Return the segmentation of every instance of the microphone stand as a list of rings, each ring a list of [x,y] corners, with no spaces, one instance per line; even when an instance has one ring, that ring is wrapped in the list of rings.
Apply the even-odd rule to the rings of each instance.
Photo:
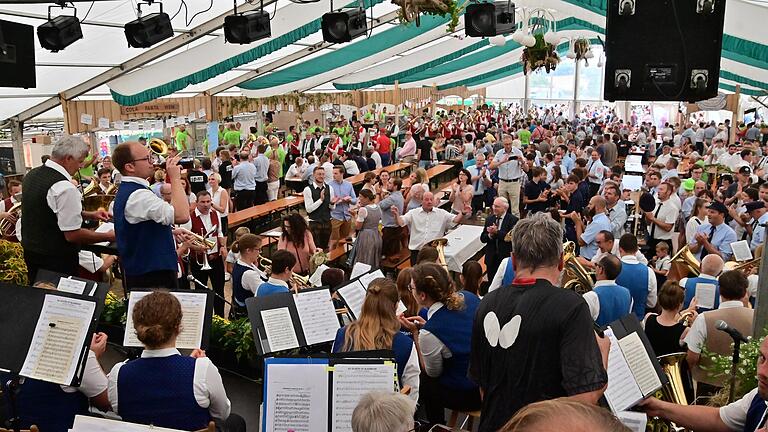
[[[734,348],[732,358],[732,363],[729,380],[730,387],[729,389],[728,404],[734,401],[735,390],[736,380],[736,374],[737,368],[739,361],[740,351],[740,347],[741,341],[737,338],[733,338],[734,344]]]
[[[230,308],[236,307],[230,302],[226,300],[226,298],[204,284],[195,277],[192,272],[191,265],[191,258],[187,262],[188,269],[187,280],[202,288],[202,289],[209,290],[213,293],[215,297],[217,297],[223,301],[230,306]],[[193,287],[190,289],[194,289]]]

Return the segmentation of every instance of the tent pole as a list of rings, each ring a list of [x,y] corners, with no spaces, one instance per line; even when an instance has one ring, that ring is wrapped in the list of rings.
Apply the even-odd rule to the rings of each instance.
[[[12,120],[10,121],[11,128],[11,132],[13,149],[14,165],[15,174],[24,174],[26,170],[23,147],[23,122]]]

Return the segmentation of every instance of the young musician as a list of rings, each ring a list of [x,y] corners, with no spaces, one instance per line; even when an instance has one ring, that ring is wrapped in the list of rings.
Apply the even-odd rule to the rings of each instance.
[[[226,240],[222,231],[222,226],[218,212],[212,208],[211,194],[204,190],[197,193],[197,207],[191,214],[192,232],[212,241],[214,245],[207,250],[198,252],[190,259],[192,275],[206,286],[210,278],[214,292],[218,294],[214,299],[214,314],[224,317],[224,286],[225,280],[224,261],[227,255]],[[210,268],[205,268],[206,261]]]
[[[469,364],[472,324],[476,309],[480,301],[477,296],[467,291],[456,292],[447,273],[439,264],[426,263],[415,266],[410,289],[420,306],[427,309],[426,320],[422,316],[408,317],[400,317],[401,324],[412,332],[414,342],[419,351],[423,372],[420,384],[420,403],[424,405],[428,420],[432,423],[444,423],[444,409],[467,411],[478,410],[481,404],[479,390],[476,384],[467,378]]]
[[[230,316],[245,316],[245,299],[252,297],[266,277],[258,267],[262,238],[254,234],[244,233],[232,246],[232,251],[240,255],[236,261],[232,270],[233,304],[235,310],[232,311]]]
[[[139,300],[134,306],[132,317],[137,336],[145,347],[140,358],[115,365],[109,374],[109,392],[112,408],[124,421],[190,431],[204,429],[212,419],[224,423],[224,430],[235,431],[245,431],[245,422],[237,415],[230,416],[231,408],[221,377],[215,365],[206,357],[204,351],[195,348],[189,357],[181,355],[175,346],[181,329],[182,312],[180,304],[176,297],[168,293],[156,291]]]
[[[289,282],[292,275],[292,269],[296,262],[295,256],[289,252],[284,250],[278,250],[272,256],[272,263],[271,268],[272,272],[268,280],[260,285],[254,294],[257,296],[265,296],[274,294],[291,292]]]
[[[419,390],[419,377],[420,371],[418,355],[413,340],[400,331],[401,325],[395,314],[399,300],[398,289],[396,285],[392,280],[385,278],[379,278],[373,280],[370,284],[361,310],[361,314],[356,321],[338,330],[331,352],[340,352],[374,350],[394,350],[400,386],[410,386],[411,390],[409,396],[414,400],[418,400]]]

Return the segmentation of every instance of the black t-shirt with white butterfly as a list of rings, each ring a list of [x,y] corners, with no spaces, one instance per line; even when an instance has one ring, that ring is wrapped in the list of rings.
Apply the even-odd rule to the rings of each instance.
[[[478,308],[473,325],[472,344],[469,375],[484,391],[480,431],[495,431],[502,427],[519,409],[530,403],[588,392],[602,388],[608,382],[593,329],[593,322],[587,305],[581,296],[572,291],[556,287],[547,281],[539,279],[526,284],[511,285],[494,290],[484,297]]]

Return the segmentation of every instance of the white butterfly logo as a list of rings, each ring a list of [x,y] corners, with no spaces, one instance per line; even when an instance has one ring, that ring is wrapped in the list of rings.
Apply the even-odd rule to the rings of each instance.
[[[521,323],[521,315],[516,315],[507,323],[501,328],[497,315],[493,312],[489,312],[485,317],[483,323],[486,337],[489,343],[493,347],[500,346],[501,348],[506,349],[512,346],[516,340],[518,336]]]

